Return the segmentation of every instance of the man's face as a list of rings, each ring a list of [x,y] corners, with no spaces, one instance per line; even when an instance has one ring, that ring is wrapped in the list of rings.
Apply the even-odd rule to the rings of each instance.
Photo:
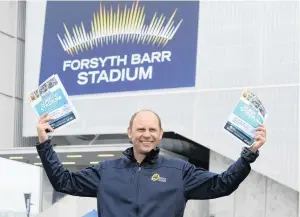
[[[134,119],[131,128],[128,128],[128,135],[132,142],[136,151],[141,154],[145,154],[148,153],[157,146],[162,138],[163,132],[159,125],[159,121],[155,114],[149,111],[143,111],[139,113],[138,113]]]

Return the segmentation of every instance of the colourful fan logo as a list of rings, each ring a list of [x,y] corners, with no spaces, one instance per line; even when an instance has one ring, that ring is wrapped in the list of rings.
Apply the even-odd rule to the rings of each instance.
[[[70,32],[65,22],[64,25],[65,32],[63,36],[56,34],[64,51],[71,55],[75,54],[106,45],[111,44],[127,43],[144,44],[150,44],[164,47],[173,38],[184,19],[181,19],[176,25],[174,19],[176,15],[177,9],[173,9],[175,10],[169,18],[163,14],[158,15],[156,12],[152,18],[150,24],[145,22],[146,19],[145,6],[140,6],[138,1],[134,1],[128,9],[126,4],[124,9],[120,9],[119,4],[117,8],[111,6],[106,8],[100,1],[100,8],[99,12],[95,12],[90,22],[90,30],[87,30],[82,21],[80,25],[73,26]]]

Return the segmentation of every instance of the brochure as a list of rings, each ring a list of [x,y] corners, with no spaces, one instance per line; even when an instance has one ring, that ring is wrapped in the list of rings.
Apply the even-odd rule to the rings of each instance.
[[[55,119],[49,122],[50,126],[54,129],[64,126],[72,122],[72,123],[78,119],[77,113],[62,83],[57,74],[54,74],[46,80],[35,90],[29,93],[29,99],[32,106],[39,117],[48,112],[48,117]]]
[[[81,217],[98,217],[97,211],[95,209],[89,212],[83,216]]]
[[[254,138],[256,134],[256,128],[261,124],[265,124],[267,119],[268,115],[265,108],[259,99],[257,95],[256,95],[249,89],[245,89],[242,93],[240,98],[232,113],[230,114],[226,124],[225,124],[224,128],[232,134],[242,141],[248,146],[252,146],[254,142]]]

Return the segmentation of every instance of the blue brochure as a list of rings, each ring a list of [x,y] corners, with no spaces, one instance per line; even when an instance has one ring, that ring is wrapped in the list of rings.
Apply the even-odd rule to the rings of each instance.
[[[75,121],[78,119],[77,113],[71,101],[70,100],[66,91],[57,74],[51,76],[46,80],[35,90],[29,94],[29,99],[31,104],[38,116],[42,116],[43,114],[48,113],[48,117],[53,118],[53,121],[49,122],[50,126],[54,129],[58,128]]]
[[[81,217],[98,217],[97,211],[95,210],[93,210],[89,212],[83,216]]]
[[[268,115],[263,105],[257,96],[251,91],[249,89],[245,89],[242,94],[238,102],[233,111],[230,115],[224,127],[228,131],[239,139],[244,142],[246,146],[252,146],[254,143],[254,139],[256,132],[256,128],[261,124],[265,124],[267,119]]]

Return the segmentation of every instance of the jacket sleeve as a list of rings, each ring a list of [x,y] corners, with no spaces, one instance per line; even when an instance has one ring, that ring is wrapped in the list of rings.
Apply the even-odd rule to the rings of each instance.
[[[102,169],[102,164],[98,164],[80,171],[72,172],[64,168],[52,146],[50,140],[48,140],[36,146],[36,148],[40,157],[42,164],[51,184],[56,191],[72,195],[86,197],[97,197],[97,190],[100,180],[100,172]]]
[[[259,154],[252,152],[249,148],[244,148],[239,159],[235,162],[225,171],[219,174],[210,172],[205,170],[201,168],[197,168],[193,165],[189,163],[185,163],[183,170],[183,186],[186,199],[212,199],[230,195],[233,192],[238,188],[240,184],[249,174],[251,170],[250,163],[255,161]]]

